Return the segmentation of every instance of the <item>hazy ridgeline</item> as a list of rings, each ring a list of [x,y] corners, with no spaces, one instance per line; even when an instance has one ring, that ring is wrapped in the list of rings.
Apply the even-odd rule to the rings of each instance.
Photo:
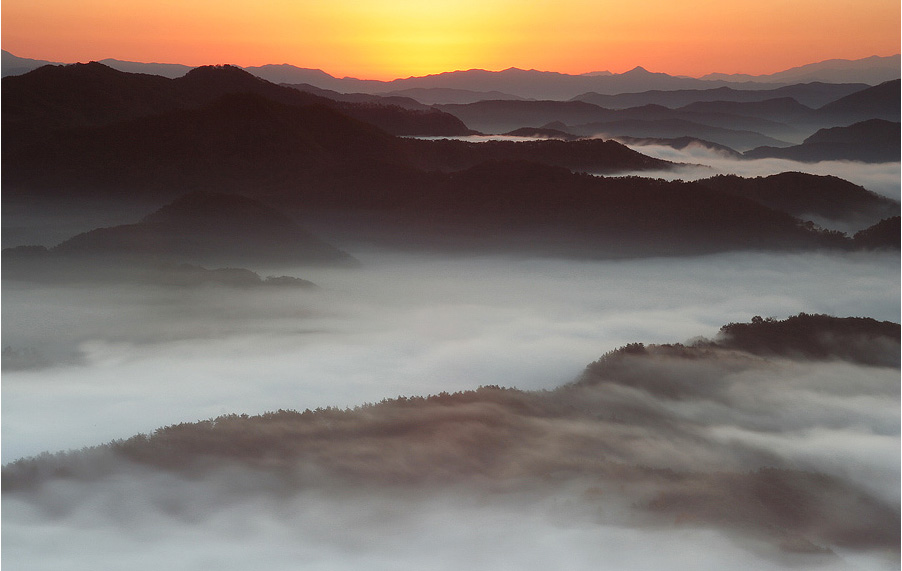
[[[739,160],[702,145],[692,145],[680,150],[668,146],[647,144],[630,146],[649,156],[685,164],[677,169],[652,172],[643,172],[641,176],[648,176],[672,179],[694,180],[700,178],[705,178],[719,174],[735,174],[745,177],[766,176],[786,172],[801,172],[819,175],[832,175],[849,181],[882,195],[898,201],[900,197],[899,172],[900,166],[898,162],[872,164],[848,161],[823,161],[815,163],[804,163],[783,159],[761,159]]]

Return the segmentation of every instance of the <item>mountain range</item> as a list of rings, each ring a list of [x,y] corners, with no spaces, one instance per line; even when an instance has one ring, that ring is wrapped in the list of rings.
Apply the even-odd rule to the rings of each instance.
[[[726,146],[739,151],[746,151],[760,146],[782,147],[801,142],[819,129],[846,126],[867,119],[879,119],[898,123],[900,116],[900,80],[892,80],[873,87],[865,87],[831,100],[817,108],[809,107],[784,94],[794,91],[784,90],[779,97],[757,100],[738,101],[711,99],[720,95],[728,96],[742,92],[716,89],[716,95],[698,91],[666,92],[649,92],[637,95],[636,100],[667,99],[671,105],[683,98],[702,95],[702,100],[674,108],[652,102],[629,108],[610,109],[591,102],[605,100],[587,94],[578,99],[566,101],[493,100],[467,104],[434,106],[459,118],[470,128],[489,133],[505,133],[520,128],[553,128],[572,135],[587,136],[662,138],[693,137]],[[817,90],[825,100],[834,85],[804,86],[809,94]],[[895,145],[890,145],[883,155],[892,154]],[[861,160],[865,155],[860,153],[848,159]],[[777,95],[772,90],[767,95]]]
[[[809,211],[791,209],[763,197],[787,192],[778,179],[762,183],[776,190],[749,195],[698,183],[669,182],[637,178],[601,178],[584,174],[668,169],[675,165],[642,154],[614,141],[599,139],[471,142],[446,138],[435,140],[395,136],[406,133],[470,133],[469,125],[481,125],[461,110],[478,110],[493,120],[524,127],[558,116],[576,122],[602,117],[636,135],[643,125],[668,125],[682,136],[693,124],[704,128],[706,137],[729,131],[716,124],[767,125],[770,114],[795,115],[808,122],[824,114],[787,99],[740,103],[700,102],[678,110],[657,106],[612,111],[581,101],[494,101],[421,110],[368,102],[340,101],[270,83],[233,66],[205,66],[176,79],[117,71],[97,62],[70,66],[46,66],[22,76],[3,78],[4,197],[48,201],[61,194],[113,201],[172,200],[190,191],[229,192],[264,201],[299,218],[315,220],[338,212],[358,222],[337,224],[334,231],[408,247],[429,244],[444,248],[525,250],[573,256],[608,257],[685,254],[739,249],[856,248],[847,236],[805,224],[796,216],[820,213],[816,192],[795,200],[809,204]],[[826,106],[852,117],[855,112],[890,113],[897,81],[862,90]],[[137,225],[89,233],[71,243],[142,242],[156,226]],[[840,220],[858,230],[898,213],[898,205],[870,199],[867,215]],[[808,176],[799,186],[819,189],[836,183]],[[848,187],[838,192],[853,195],[859,191]]]
[[[900,55],[884,57],[875,56],[858,60],[830,60],[765,76],[741,76],[714,74],[698,79],[651,72],[640,66],[621,74],[600,73],[576,75],[512,68],[501,71],[472,70],[447,72],[433,75],[382,81],[334,77],[321,70],[301,68],[287,64],[255,66],[244,68],[250,73],[274,83],[304,84],[344,93],[391,94],[409,94],[409,90],[460,90],[479,93],[479,99],[499,97],[565,100],[590,91],[609,95],[653,90],[707,89],[725,86],[749,90],[772,89],[780,84],[820,82],[829,83],[853,83],[873,85],[900,77]],[[147,73],[173,78],[183,76],[191,67],[174,64],[140,63],[108,59],[101,62],[121,71]],[[20,58],[3,50],[2,70],[4,76],[20,74],[50,62]],[[429,95],[428,101],[451,103],[447,99],[447,92]]]

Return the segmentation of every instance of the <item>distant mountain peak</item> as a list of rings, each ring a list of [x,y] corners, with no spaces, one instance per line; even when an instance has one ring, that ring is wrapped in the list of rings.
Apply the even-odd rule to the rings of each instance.
[[[141,223],[160,224],[171,226],[196,226],[205,224],[218,223],[223,227],[250,226],[255,227],[266,225],[272,228],[288,228],[296,226],[288,217],[252,198],[228,193],[196,191],[183,196],[144,217]]]
[[[229,64],[219,64],[217,65],[206,65],[197,67],[188,72],[185,76],[196,77],[200,77],[212,74],[219,74],[219,75],[227,73],[237,76],[240,75],[251,76],[253,75],[239,67]]]
[[[197,67],[187,72],[182,79],[189,82],[215,83],[233,85],[246,85],[250,83],[256,84],[267,81],[247,71],[242,68],[228,64],[222,64],[220,65],[209,65]]]
[[[636,67],[620,75],[626,76],[629,75],[654,75],[642,66],[636,66]]]

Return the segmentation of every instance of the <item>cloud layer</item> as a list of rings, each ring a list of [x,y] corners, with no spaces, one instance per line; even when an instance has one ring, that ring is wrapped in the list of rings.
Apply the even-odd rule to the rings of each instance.
[[[783,316],[803,311],[898,320],[899,260],[892,254],[801,255],[745,254],[614,262],[580,262],[524,258],[429,258],[373,252],[363,254],[363,269],[296,269],[276,272],[302,276],[321,285],[320,291],[150,288],[128,286],[55,288],[4,284],[3,346],[35,352],[38,367],[4,371],[3,461],[45,451],[92,445],[175,422],[192,421],[232,412],[254,414],[285,407],[352,406],[399,395],[421,395],[493,384],[529,389],[553,388],[574,378],[586,364],[608,350],[632,341],[666,342],[713,334],[723,323],[748,320],[753,314]]]
[[[898,201],[900,200],[900,166],[899,162],[870,164],[847,161],[824,161],[816,163],[804,163],[782,159],[737,160],[702,145],[690,145],[680,150],[661,145],[628,145],[633,149],[653,157],[689,165],[672,171],[635,173],[644,176],[671,179],[692,180],[714,176],[718,174],[734,174],[745,177],[767,176],[784,172],[800,172],[818,175],[833,175],[854,183],[874,192]]]

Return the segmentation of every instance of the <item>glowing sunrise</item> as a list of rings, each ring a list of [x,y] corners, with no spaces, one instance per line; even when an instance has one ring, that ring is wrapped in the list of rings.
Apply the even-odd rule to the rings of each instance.
[[[851,59],[898,53],[900,40],[900,3],[887,0],[814,0],[745,2],[645,0],[625,3],[576,0],[520,2],[509,0],[483,0],[420,2],[411,0],[341,1],[332,2],[272,0],[258,3],[197,1],[191,2],[137,0],[129,2],[50,0],[9,0],[3,3],[2,33],[4,49],[24,57],[57,61],[86,61],[107,58],[189,64],[231,63],[246,66],[285,62],[301,67],[322,69],[333,75],[382,80],[471,68],[496,70],[510,67],[549,70],[575,74],[603,70],[622,72],[638,65],[672,74],[696,76],[712,72],[760,74],[831,58]]]

